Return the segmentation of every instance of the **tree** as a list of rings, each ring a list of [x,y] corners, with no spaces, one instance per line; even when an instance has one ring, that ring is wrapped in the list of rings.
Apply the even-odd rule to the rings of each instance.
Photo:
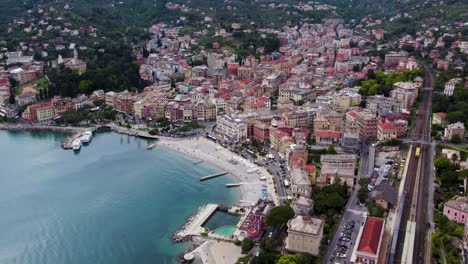
[[[327,148],[327,154],[333,154],[331,155],[337,154],[337,152],[334,147],[335,146],[331,145]]]
[[[281,257],[276,263],[277,264],[297,264],[297,257],[295,255],[287,254],[282,256]]]
[[[367,186],[364,186],[360,188],[358,192],[357,196],[360,201],[361,202],[365,202],[367,199],[369,195],[369,190]]]
[[[242,252],[243,254],[247,254],[253,247],[254,246],[254,242],[251,238],[247,237],[242,240],[241,245]]]
[[[296,254],[297,258],[297,264],[311,264],[315,263],[316,259],[316,258],[308,254],[304,253],[298,253],[300,254]]]
[[[275,249],[275,239],[268,237],[263,239],[262,239],[260,243],[260,248],[265,251],[273,252]]]
[[[368,205],[369,216],[376,217],[384,217],[385,211],[385,209],[381,206],[377,204],[373,203],[372,203]]]
[[[447,170],[451,167],[451,163],[449,159],[445,157],[438,157],[434,160],[434,164],[435,166],[438,174],[439,174],[443,171]]]
[[[277,227],[283,224],[288,223],[286,222],[295,216],[294,212],[292,208],[288,206],[277,206],[271,210],[268,216],[267,215],[266,223],[268,226]]]
[[[15,104],[15,97],[13,93],[12,92],[9,96],[9,101],[8,99],[9,104]]]
[[[455,134],[451,136],[450,142],[453,144],[461,144],[462,142],[462,140],[460,136],[461,135]]]

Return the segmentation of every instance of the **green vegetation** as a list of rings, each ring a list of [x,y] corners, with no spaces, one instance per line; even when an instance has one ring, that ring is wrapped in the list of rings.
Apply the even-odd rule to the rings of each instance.
[[[385,215],[385,209],[381,206],[377,204],[373,203],[372,203],[368,205],[369,216],[376,217],[384,217]]]
[[[330,236],[335,226],[338,222],[340,218],[341,213],[345,206],[348,198],[348,188],[346,184],[342,184],[341,180],[339,178],[335,178],[334,183],[323,187],[315,187],[313,191],[314,197],[314,213],[321,216],[325,219],[324,230],[324,235]]]
[[[268,216],[267,215],[266,223],[268,226],[277,227],[287,223],[290,219],[294,217],[294,212],[292,208],[288,206],[277,206],[271,210]]]
[[[254,246],[254,242],[251,238],[247,237],[242,240],[241,245],[242,252],[243,254],[247,254]]]
[[[468,123],[468,90],[462,87],[456,86],[453,96],[450,97],[440,93],[434,93],[433,97],[432,112],[444,112],[448,114],[446,118],[448,123],[463,122],[467,127]]]
[[[89,94],[96,90],[113,91],[133,90],[134,91],[142,89],[147,83],[140,80],[139,73],[139,64],[132,60],[130,47],[126,45],[110,45],[103,45],[102,48],[105,49],[105,53],[87,54],[83,55],[88,63],[87,70],[83,73],[73,70],[67,68],[63,69],[50,69],[47,73],[51,83],[50,88],[52,95],[58,95],[74,97],[80,93]]]
[[[417,76],[423,76],[423,70],[410,70],[412,71],[396,72],[388,74],[384,72],[378,72],[374,74],[373,71],[369,71],[367,76],[368,80],[359,80],[354,84],[361,86],[361,88],[359,91],[360,94],[366,96],[371,95],[382,94],[388,97],[393,88],[393,84],[397,82],[413,81]]]
[[[183,125],[183,126],[176,129],[176,132],[186,132],[191,131],[197,129],[202,129],[206,128],[206,126],[198,124],[196,121],[192,121],[194,122],[187,123]]]
[[[97,123],[110,121],[115,120],[117,112],[109,106],[102,107],[100,111],[94,112],[89,112],[90,106],[85,106],[76,110],[67,110],[62,113],[62,117],[59,123],[61,123],[73,125],[77,125],[82,122],[88,121],[94,124]]]
[[[297,256],[289,254],[288,254],[281,256],[279,260],[275,263],[278,264],[297,264]]]
[[[248,256],[240,257],[236,262],[236,264],[245,264],[249,263],[250,257],[251,259],[250,255],[246,255]]]
[[[369,178],[360,178],[359,181],[360,188],[358,191],[357,197],[361,203],[365,203],[367,201],[370,191],[368,188]]]

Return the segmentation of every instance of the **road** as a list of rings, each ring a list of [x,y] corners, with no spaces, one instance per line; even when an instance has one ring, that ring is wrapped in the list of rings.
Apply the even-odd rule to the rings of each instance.
[[[433,203],[429,201],[429,193],[432,185],[433,173],[433,160],[434,146],[431,144],[422,144],[414,141],[411,148],[414,150],[419,147],[421,149],[420,158],[418,159],[413,151],[409,161],[408,172],[406,176],[405,187],[407,191],[407,198],[402,215],[395,257],[395,263],[428,263],[429,260],[425,261],[426,243],[428,223],[428,207]],[[419,113],[415,121],[412,133],[412,139],[419,141],[430,142],[430,126],[431,104],[433,89],[433,80],[432,71],[426,67],[425,86],[422,96],[422,101],[419,108]],[[416,223],[414,246],[410,251],[414,255],[411,260],[403,259],[403,250],[405,239],[405,234],[408,220]]]
[[[265,167],[273,176],[275,180],[275,183],[277,192],[279,199],[280,205],[283,205],[287,197],[287,190],[284,185],[283,182],[283,175],[285,175],[285,168],[286,166],[281,162],[279,157],[277,153],[271,149],[270,148],[269,153],[275,156],[275,158],[270,160],[258,160],[257,162],[261,165]],[[280,165],[283,165],[283,168],[280,167]]]
[[[363,219],[363,214],[368,210],[363,206],[358,205],[357,193],[359,188],[358,180],[362,177],[368,177],[369,161],[369,148],[363,144],[361,151],[361,156],[358,175],[355,187],[350,197],[338,224],[334,231],[333,237],[330,242],[324,257],[322,263],[350,263],[349,259],[350,260],[352,253],[353,248],[356,241],[358,231],[360,227],[359,223],[361,223]],[[341,231],[348,221],[356,221],[356,226],[352,234],[351,239],[352,244],[349,245],[347,253],[345,258],[337,258],[334,254],[340,235]]]

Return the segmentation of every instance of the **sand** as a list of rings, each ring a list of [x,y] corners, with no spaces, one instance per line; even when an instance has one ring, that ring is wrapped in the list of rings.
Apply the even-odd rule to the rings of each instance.
[[[274,190],[273,176],[262,167],[255,164],[247,160],[225,148],[203,137],[198,137],[200,138],[173,140],[160,139],[157,144],[158,147],[163,147],[187,155],[196,160],[205,162],[220,169],[228,172],[238,180],[231,183],[241,183],[239,188],[241,196],[238,206],[249,206],[253,203],[257,202],[262,196],[262,185],[267,185],[268,197],[278,205],[278,198]],[[259,180],[261,176],[266,176],[267,180],[263,181]],[[253,168],[257,168],[257,172],[253,172],[249,173]],[[238,161],[238,164],[231,163],[230,160]]]

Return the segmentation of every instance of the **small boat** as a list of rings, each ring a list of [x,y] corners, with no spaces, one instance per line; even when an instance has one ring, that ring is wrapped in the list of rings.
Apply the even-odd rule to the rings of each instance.
[[[146,150],[150,150],[154,148],[155,146],[156,148],[156,143],[152,143],[154,144],[151,144],[147,146],[146,145]]]
[[[92,139],[93,135],[91,131],[88,131],[84,132],[80,138],[83,143],[89,143]]]
[[[78,138],[74,140],[73,141],[71,145],[73,150],[75,151],[79,151],[81,147],[81,142],[80,138]]]

